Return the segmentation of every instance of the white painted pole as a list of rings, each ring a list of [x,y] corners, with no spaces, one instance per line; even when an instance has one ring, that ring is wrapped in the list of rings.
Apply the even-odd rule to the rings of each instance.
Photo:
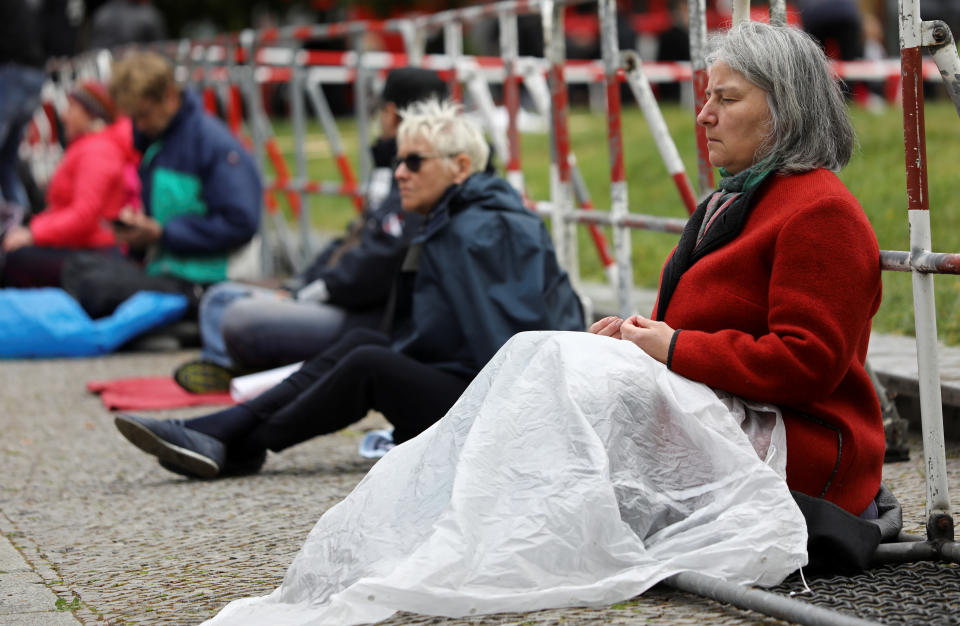
[[[919,272],[915,266],[912,273],[919,384],[927,492],[926,513],[927,534],[929,539],[953,539],[953,527],[947,483],[941,393],[937,348],[937,333],[933,275]],[[925,131],[923,118],[922,39],[919,0],[899,0],[905,154],[911,247],[911,263],[932,249],[926,174]]]
[[[733,0],[732,5],[732,23],[735,25],[745,21],[750,21],[750,0]]]
[[[787,25],[786,4],[786,0],[770,0],[770,5],[769,12],[771,25],[783,27]]]

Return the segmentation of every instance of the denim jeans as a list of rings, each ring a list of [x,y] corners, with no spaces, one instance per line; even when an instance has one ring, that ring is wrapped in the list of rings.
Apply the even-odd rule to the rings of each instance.
[[[238,283],[226,282],[214,285],[205,292],[200,304],[199,321],[203,347],[202,358],[226,367],[233,367],[244,370],[264,370],[304,360],[323,352],[347,331],[354,328],[377,328],[383,311],[352,312],[330,304],[297,301],[284,297],[274,290]]]
[[[227,307],[236,300],[252,297],[256,295],[267,296],[271,290],[254,286],[231,282],[217,283],[205,291],[199,305],[199,324],[203,348],[202,353],[203,359],[225,367],[232,367],[233,364],[227,352],[222,333],[222,322],[223,314]]]
[[[40,93],[46,74],[37,68],[10,63],[0,64],[0,196],[7,201],[15,203],[25,207],[29,205],[29,199],[25,189],[17,173],[17,168],[19,147],[26,127],[34,112],[40,105]]]

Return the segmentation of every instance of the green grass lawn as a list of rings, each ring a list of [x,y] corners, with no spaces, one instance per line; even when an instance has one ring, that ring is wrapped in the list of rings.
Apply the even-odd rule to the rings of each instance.
[[[851,111],[860,143],[852,161],[840,176],[863,205],[875,229],[881,249],[909,250],[902,122],[899,107],[877,115],[858,108]],[[934,251],[960,253],[960,201],[951,190],[957,178],[955,173],[960,156],[960,119],[951,103],[943,99],[927,103],[926,113],[929,190]],[[663,216],[685,217],[686,213],[656,149],[641,112],[635,107],[626,109],[623,121],[626,175],[631,212]],[[583,109],[572,110],[569,123],[572,147],[597,208],[609,208],[609,169],[605,118]],[[908,273],[884,272],[884,301],[874,323],[876,331],[913,335],[911,279]],[[676,235],[638,231],[632,233],[634,284],[654,289],[664,259],[675,243]],[[542,200],[548,198],[548,141],[546,135],[524,135],[522,145],[524,173],[531,197]],[[939,276],[935,279],[940,339],[951,344],[960,344],[960,318],[956,314],[960,300],[960,276]],[[683,107],[667,105],[662,112],[692,180],[697,180],[693,114]],[[326,196],[310,198],[311,223],[323,230],[340,230],[355,214],[351,203],[346,199]],[[309,176],[316,180],[338,180],[336,167],[319,127],[311,124],[307,143]],[[580,229],[581,275],[586,280],[603,280],[601,265],[585,229]],[[358,163],[356,133],[352,120],[342,119],[339,127],[354,164]],[[277,121],[274,129],[292,170],[293,145],[289,124]]]

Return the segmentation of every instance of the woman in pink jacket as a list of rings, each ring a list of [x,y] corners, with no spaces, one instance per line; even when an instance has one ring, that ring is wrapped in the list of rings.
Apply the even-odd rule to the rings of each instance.
[[[123,207],[139,203],[139,183],[136,177],[137,155],[133,148],[130,118],[115,116],[114,104],[103,86],[93,81],[82,83],[70,94],[63,124],[68,147],[47,188],[45,209],[33,217],[26,226],[15,226],[7,231],[2,242],[5,259],[2,272],[3,285],[9,287],[59,286],[62,265],[69,256],[80,250],[95,251],[113,255],[121,254],[110,224]]]

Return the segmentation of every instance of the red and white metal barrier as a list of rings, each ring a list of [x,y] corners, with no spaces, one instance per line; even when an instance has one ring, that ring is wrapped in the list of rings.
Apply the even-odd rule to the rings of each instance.
[[[507,57],[462,56],[446,54],[413,55],[397,52],[367,51],[362,55],[364,68],[384,76],[389,70],[410,65],[415,61],[422,67],[436,71],[444,79],[456,84],[455,91],[464,81],[463,72],[478,73],[490,83],[504,83],[508,77]],[[305,55],[304,65],[323,69],[323,82],[343,84],[355,82],[360,56],[356,51],[300,50],[293,47],[260,47],[256,52],[256,79],[262,83],[286,83],[290,81],[291,65],[294,55]],[[864,81],[887,81],[900,76],[900,61],[896,58],[882,60],[831,61],[831,65],[836,75],[847,82]],[[673,83],[690,81],[695,72],[691,62],[666,62],[644,61],[644,73],[651,84]],[[589,84],[604,82],[603,61],[574,59],[563,62],[567,84]],[[200,83],[208,76],[215,80],[226,80],[227,47],[218,45],[205,49],[213,61],[209,65],[196,67],[190,79]],[[514,75],[536,72],[547,73],[550,68],[546,60],[535,57],[516,57]],[[934,59],[925,59],[922,64],[924,81],[944,81]],[[244,62],[244,53],[238,53],[237,62]]]
[[[953,540],[954,534],[947,483],[940,381],[937,347],[936,316],[933,279],[931,274],[913,270],[913,283],[915,326],[917,341],[919,382],[927,489],[926,516],[928,540]],[[923,85],[921,65],[922,46],[933,43],[930,37],[926,43],[923,35],[930,32],[920,17],[919,0],[900,0],[900,38],[903,78],[903,109],[908,210],[910,229],[911,261],[932,249],[930,226],[928,190],[927,186],[925,132],[923,112]],[[957,50],[953,45],[952,51],[956,65]]]
[[[601,0],[598,4],[601,23],[601,45],[605,74],[604,82],[607,106],[607,128],[610,171],[611,218],[620,220],[629,213],[628,191],[625,177],[622,130],[620,89],[621,63],[617,32],[616,7],[615,0]],[[615,285],[618,296],[620,313],[625,318],[632,313],[629,296],[633,283],[630,232],[624,228],[615,228],[613,234],[616,265]]]
[[[576,282],[579,277],[578,253],[575,226],[565,218],[572,212],[572,177],[570,165],[570,145],[568,123],[568,96],[564,73],[565,46],[563,4],[549,0],[545,0],[542,5],[544,49],[549,65],[548,78],[551,100],[551,155],[550,176],[551,200],[553,205],[552,226],[554,243],[559,261]]]
[[[688,5],[689,9],[689,28],[690,52],[694,98],[694,119],[698,118],[706,99],[705,92],[708,81],[707,67],[705,62],[707,33],[706,20],[706,0],[690,0]],[[710,163],[707,148],[707,141],[704,128],[695,122],[694,124],[698,159],[698,188],[700,195],[704,196],[714,188],[714,178],[713,169]]]
[[[531,207],[550,216],[558,259],[578,281],[577,224],[589,225],[616,292],[621,314],[629,314],[632,279],[630,229],[638,228],[678,234],[685,220],[630,213],[625,176],[621,112],[621,84],[627,83],[650,125],[655,144],[688,212],[695,206],[695,196],[653,96],[651,83],[693,81],[696,114],[703,104],[705,84],[706,0],[689,0],[691,63],[641,63],[635,54],[617,49],[616,0],[598,2],[603,59],[573,62],[565,58],[563,8],[586,0],[508,0],[407,19],[351,22],[253,31],[197,42],[170,42],[159,47],[181,64],[181,76],[201,84],[210,111],[223,99],[229,125],[239,134],[245,121],[259,159],[271,159],[276,175],[267,187],[267,202],[281,246],[292,263],[309,259],[307,212],[300,210],[304,194],[348,194],[360,206],[371,168],[363,148],[357,175],[348,159],[320,85],[336,83],[353,85],[360,146],[370,145],[367,102],[372,81],[393,68],[413,64],[437,70],[458,96],[464,83],[471,98],[490,117],[495,106],[488,85],[502,83],[508,120],[503,138],[493,137],[510,181],[519,191],[525,189],[519,140],[520,86],[523,82],[540,112],[550,115],[550,201],[528,200]],[[901,60],[845,62],[834,64],[839,76],[850,81],[900,80],[902,87],[911,252],[881,251],[882,269],[913,272],[927,492],[927,530],[932,552],[956,560],[956,550],[937,547],[953,543],[953,527],[946,481],[932,273],[960,274],[960,255],[931,252],[923,113],[923,81],[942,80],[960,113],[960,62],[952,34],[943,22],[922,22],[918,0],[900,0]],[[610,211],[594,210],[570,145],[567,84],[602,82],[605,88],[611,199]],[[294,133],[295,167],[292,173],[279,149],[262,103],[262,84],[289,82]],[[308,180],[305,151],[307,100],[312,107],[331,146],[342,179],[337,182]],[[484,18],[499,20],[501,57],[471,57],[462,55],[463,25]],[[545,59],[518,55],[516,15],[539,14],[543,21]],[[301,221],[301,254],[296,259],[285,221],[276,211],[275,193],[285,194]],[[362,39],[367,33],[401,33],[407,48],[404,54],[364,50]],[[714,186],[703,132],[698,128],[698,190],[702,196]],[[348,37],[353,49],[333,52],[301,50],[304,40]],[[102,71],[103,55],[75,59],[71,67],[76,78]],[[444,55],[425,55],[426,33],[442,28],[446,50]],[[770,0],[770,22],[786,24],[785,0]],[[750,18],[750,0],[733,0],[734,22]],[[693,574],[673,583],[712,596]],[[598,224],[613,228],[614,254],[611,260]],[[802,622],[804,611],[793,608],[779,615]],[[747,601],[726,600],[745,608],[756,608]],[[933,54],[932,60],[921,59],[923,46]]]
[[[697,202],[678,151],[673,141],[649,83],[644,74],[639,57],[632,51],[622,53],[621,63],[624,67],[627,81],[649,125],[658,150],[689,214],[693,213],[696,209]]]

